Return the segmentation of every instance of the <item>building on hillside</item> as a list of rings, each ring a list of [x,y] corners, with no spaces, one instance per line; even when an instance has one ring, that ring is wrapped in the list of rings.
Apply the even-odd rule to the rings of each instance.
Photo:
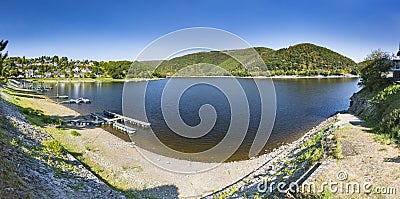
[[[34,75],[34,71],[31,69],[29,69],[25,71],[25,77],[28,78],[32,78]]]
[[[73,72],[78,73],[80,71],[79,67],[75,67],[73,70]]]
[[[83,73],[90,73],[91,71],[87,68],[85,68],[80,71]]]
[[[399,50],[396,55],[393,59],[393,66],[394,64],[393,71],[393,78],[396,80],[400,80],[400,42],[399,45]]]
[[[52,73],[50,72],[45,72],[44,75],[45,78],[51,78]]]

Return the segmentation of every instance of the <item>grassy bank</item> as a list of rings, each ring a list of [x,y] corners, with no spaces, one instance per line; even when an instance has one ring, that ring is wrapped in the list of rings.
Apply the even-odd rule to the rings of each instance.
[[[355,109],[361,110],[360,116],[367,121],[368,126],[372,128],[377,135],[376,140],[388,144],[394,143],[399,144],[400,142],[400,84],[392,84],[376,90],[371,91],[366,89],[361,90],[360,92],[356,94],[358,99],[359,97],[366,102],[363,106],[352,107]]]
[[[67,126],[65,126],[63,120],[67,117],[73,117],[74,112],[54,103],[50,100],[43,96],[32,94],[26,95],[21,91],[10,89],[12,90],[7,90],[0,88],[2,92],[6,93],[10,97],[5,99],[16,106],[20,113],[22,113],[36,128],[49,134],[55,140],[50,140],[43,143],[43,145],[48,152],[60,157],[63,156],[62,151],[66,151],[77,159],[90,171],[100,179],[114,189],[121,192],[129,198],[137,198],[136,194],[138,189],[132,189],[122,177],[121,173],[107,168],[106,166],[102,165],[97,161],[98,151],[104,151],[107,149],[99,149],[99,146],[92,143],[93,141],[82,135],[88,135],[89,133],[82,129],[73,129]],[[125,171],[132,170],[140,172],[141,168],[138,166],[125,167]],[[48,162],[53,166],[57,164],[68,165],[62,162],[55,164]],[[64,170],[62,166],[59,172]],[[58,114],[58,112],[63,113],[65,115]],[[1,125],[5,125],[2,121]]]

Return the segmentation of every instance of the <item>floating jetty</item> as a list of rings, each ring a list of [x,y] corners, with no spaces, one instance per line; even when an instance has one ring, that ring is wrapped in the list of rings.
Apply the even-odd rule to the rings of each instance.
[[[106,125],[118,130],[119,130],[128,134],[132,134],[136,132],[136,129],[132,127],[125,124],[125,122],[129,123],[130,124],[144,128],[149,128],[151,124],[147,122],[145,122],[131,118],[115,113],[108,111],[103,111],[103,113],[90,113],[90,115],[91,121],[81,121],[71,120],[69,123],[73,125],[90,126],[99,126]]]
[[[115,113],[108,111],[103,111],[103,115],[113,118],[111,120],[121,121],[130,123],[131,124],[145,128],[149,128],[151,125],[152,124],[142,121],[131,118]]]
[[[68,99],[69,97],[70,96],[62,95],[60,96],[56,96],[56,98],[61,99]]]
[[[71,99],[66,101],[58,102],[62,104],[68,103],[67,104],[69,103],[70,104],[89,104],[91,103],[90,99],[83,98],[80,98],[76,99]],[[62,96],[67,98],[69,97],[67,96]]]
[[[80,120],[70,120],[68,123],[75,126],[83,126],[81,127],[90,126],[101,126],[105,125],[113,128],[123,132],[129,135],[130,134],[134,134],[136,131],[136,129],[130,126],[126,125],[126,123],[127,123],[138,126],[144,128],[149,128],[151,124],[146,122],[141,121],[131,118],[127,117],[108,111],[103,111],[103,113],[91,113],[90,115],[90,119]]]

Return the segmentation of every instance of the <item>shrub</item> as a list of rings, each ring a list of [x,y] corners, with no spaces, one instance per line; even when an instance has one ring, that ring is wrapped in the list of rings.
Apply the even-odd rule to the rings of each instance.
[[[399,139],[400,137],[400,124],[399,126],[400,120],[400,109],[393,109],[389,114],[384,117],[382,121],[379,129],[379,133],[383,133],[391,135],[390,136],[390,138]]]
[[[43,142],[43,146],[50,150],[51,151],[52,151],[58,154],[62,154],[63,152],[63,147],[59,141],[57,140],[48,140]]]
[[[80,136],[81,134],[75,130],[72,130],[71,133],[72,136]]]

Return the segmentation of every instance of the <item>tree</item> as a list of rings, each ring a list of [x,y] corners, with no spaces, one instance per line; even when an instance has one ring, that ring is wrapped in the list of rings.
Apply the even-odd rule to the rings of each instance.
[[[3,76],[3,65],[2,65],[4,60],[7,58],[8,54],[8,53],[7,51],[4,55],[2,52],[6,47],[8,43],[8,40],[5,41],[1,40],[0,43],[0,76]]]
[[[369,55],[368,55],[364,62],[363,61],[360,65],[361,70],[361,76],[362,80],[361,80],[360,84],[365,86],[368,90],[372,91],[383,87],[388,85],[390,83],[390,79],[389,79],[382,73],[388,72],[389,69],[393,66],[392,63],[390,54],[379,49],[374,51]]]

